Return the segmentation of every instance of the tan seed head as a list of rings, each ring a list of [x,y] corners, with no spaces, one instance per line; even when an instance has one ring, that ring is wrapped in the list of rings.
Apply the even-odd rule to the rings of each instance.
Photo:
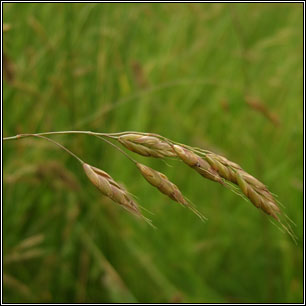
[[[149,167],[139,163],[136,164],[136,165],[144,177],[149,183],[155,187],[161,192],[176,202],[181,204],[187,207],[193,211],[200,219],[204,220],[205,218],[193,205],[186,200],[181,192],[177,186],[173,183],[163,174]]]
[[[277,220],[279,220],[278,215],[280,212],[275,200],[264,184],[243,170],[238,164],[234,163],[219,155],[212,153],[208,153],[202,158],[190,150],[178,145],[174,145],[173,147],[178,157],[188,165],[193,168],[203,176],[211,180],[223,183],[223,179],[229,181],[238,185],[245,196],[257,207]]]
[[[135,215],[142,216],[137,204],[130,196],[128,192],[121,186],[116,182],[115,182],[111,176],[102,170],[89,165],[84,162],[83,168],[87,176],[92,183],[94,185],[105,195]]]
[[[128,149],[138,154],[149,157],[163,158],[164,157],[172,157],[176,156],[176,155],[171,146],[166,142],[162,140],[157,137],[150,136],[146,136],[135,134],[127,134],[119,137],[118,141]]]
[[[210,180],[223,184],[222,178],[220,176],[214,168],[205,160],[195,153],[190,150],[189,150],[178,145],[174,145],[173,148],[179,158],[188,165],[194,169],[200,174],[204,177]]]
[[[148,182],[152,185],[157,188],[163,193],[169,197],[173,200],[183,205],[188,206],[188,202],[185,199],[180,191],[177,186],[173,183],[163,174],[149,167],[139,163],[137,163],[137,166],[141,173]]]

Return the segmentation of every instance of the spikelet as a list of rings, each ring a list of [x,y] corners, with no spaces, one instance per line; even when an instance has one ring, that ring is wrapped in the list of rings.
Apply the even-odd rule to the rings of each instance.
[[[138,216],[142,216],[137,204],[131,197],[127,191],[121,186],[116,182],[115,182],[111,176],[102,170],[94,167],[85,163],[84,162],[83,168],[87,176],[94,186],[95,185],[103,194],[111,199],[133,214]]]
[[[168,179],[169,178],[162,173],[161,173],[149,167],[139,163],[136,164],[136,165],[145,179],[153,186],[155,187],[161,192],[169,197],[173,200],[189,208],[190,209],[202,219],[205,219],[205,217],[201,215],[201,213],[196,210],[184,197],[178,187]]]
[[[239,165],[230,161],[224,157],[213,153],[206,153],[203,158],[190,150],[177,145],[174,145],[173,147],[178,157],[184,161],[188,165],[193,168],[203,176],[208,179],[218,182],[223,183],[224,180],[231,182],[239,186],[242,192],[253,204],[255,206],[274,218],[279,221],[278,213],[280,215],[280,210],[274,198],[265,185],[242,169]]]
[[[157,137],[143,135],[133,134],[126,134],[118,137],[118,141],[128,149],[131,151],[144,156],[149,157],[163,158],[164,157],[172,157],[176,156],[176,155],[171,146],[166,142],[162,140]]]
[[[278,215],[280,214],[280,210],[275,200],[272,195],[264,184],[254,177],[246,172],[238,165],[234,163],[219,155],[212,153],[208,153],[204,157],[208,162],[218,173],[221,177],[229,181],[238,185],[245,196],[258,208],[262,210],[267,214],[271,216],[278,221],[280,221]]]
[[[223,184],[223,180],[222,179],[214,168],[212,168],[210,164],[201,157],[195,153],[183,147],[178,145],[174,145],[173,148],[179,158],[185,163],[189,166],[196,170],[199,174],[206,178],[219,183]]]
[[[256,207],[262,210],[267,214],[271,216],[278,221],[280,221],[278,215],[280,214],[280,210],[275,200],[272,195],[266,187],[256,179],[243,171],[237,171],[237,182],[239,186],[242,191],[251,201]]]

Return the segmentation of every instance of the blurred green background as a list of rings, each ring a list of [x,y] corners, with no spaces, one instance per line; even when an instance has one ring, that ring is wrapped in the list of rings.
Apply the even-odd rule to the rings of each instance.
[[[3,234],[4,302],[78,303],[87,302],[156,302],[298,303],[303,301],[303,153],[302,149],[303,129],[303,4],[45,4],[19,4],[7,3],[3,5],[4,35],[3,135],[10,136],[22,133],[67,130],[90,130],[102,132],[115,132],[132,130],[157,133],[179,142],[201,147],[224,155],[264,182],[286,207],[286,212],[296,224],[294,230],[299,239],[297,245],[252,205],[220,185],[205,179],[181,163],[141,158],[132,153],[133,157],[166,174],[209,219],[205,224],[190,212],[160,193],[143,179],[133,164],[110,146],[93,137],[80,135],[52,136],[89,163],[105,170],[137,196],[137,201],[154,214],[143,213],[153,221],[157,231],[140,221],[100,194],[87,179],[77,161],[55,146],[41,139],[26,139],[4,143],[3,154],[4,169]]]

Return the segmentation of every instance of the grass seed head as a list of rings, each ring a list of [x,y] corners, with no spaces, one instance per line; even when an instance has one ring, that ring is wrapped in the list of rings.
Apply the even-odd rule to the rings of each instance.
[[[272,195],[269,191],[266,186],[257,179],[243,170],[240,166],[230,161],[223,157],[213,153],[208,153],[204,157],[213,168],[222,178],[238,185],[243,193],[253,204],[255,206],[274,218],[279,221],[278,215],[280,212],[280,210],[276,203],[276,202]]]
[[[179,158],[188,165],[194,169],[200,174],[204,177],[210,180],[223,184],[222,178],[220,176],[214,168],[205,160],[195,153],[183,147],[178,145],[174,145],[173,148]]]
[[[115,182],[111,176],[102,170],[89,165],[84,162],[83,168],[87,176],[92,183],[94,185],[106,196],[113,200],[113,201],[117,203],[130,212],[138,216],[142,216],[137,204],[131,197],[127,191],[121,186],[116,182]]]
[[[162,140],[157,137],[149,136],[134,134],[126,134],[119,137],[118,141],[128,149],[138,154],[149,157],[163,158],[164,157],[172,157],[176,156],[176,155],[171,146],[166,142]]]
[[[195,213],[201,220],[205,220],[206,219],[191,203],[186,200],[181,192],[177,186],[173,183],[163,174],[149,167],[139,163],[136,164],[141,173],[148,182],[155,187],[161,192],[176,202],[183,205],[187,207]]]
[[[237,184],[240,188],[242,192],[253,204],[255,206],[274,218],[279,221],[278,215],[280,212],[280,210],[276,203],[276,202],[272,195],[269,191],[266,186],[257,179],[243,170],[238,164],[234,163],[219,155],[212,153],[207,153],[204,157],[214,170],[224,179],[233,183]]]
[[[210,165],[219,175],[221,177],[227,180],[236,184],[237,184],[235,169],[236,168],[232,167],[230,163],[227,163],[227,160],[218,155],[211,153],[207,153],[204,158]]]
[[[188,165],[193,168],[203,176],[211,180],[223,183],[223,180],[229,181],[239,186],[242,192],[253,204],[255,206],[274,218],[279,221],[278,214],[281,212],[275,200],[264,184],[243,170],[238,164],[234,163],[219,155],[212,153],[207,153],[203,158],[190,150],[178,145],[174,145],[173,147],[178,157]]]
[[[275,200],[272,195],[264,185],[256,179],[243,171],[237,171],[237,183],[242,191],[250,200],[256,207],[262,210],[267,214],[272,216],[274,218],[279,221],[278,215],[280,214],[280,210]]]
[[[155,187],[159,189],[159,191],[171,198],[173,200],[183,205],[188,206],[188,203],[176,185],[169,180],[165,175],[149,167],[139,163],[137,163],[137,166],[141,173],[148,182]]]

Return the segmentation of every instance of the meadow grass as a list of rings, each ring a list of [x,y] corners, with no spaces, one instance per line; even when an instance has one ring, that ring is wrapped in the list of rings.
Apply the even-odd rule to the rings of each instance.
[[[237,163],[265,184],[285,206],[286,213],[296,224],[297,245],[270,223],[268,218],[222,186],[197,175],[181,162],[169,159],[166,164],[159,159],[137,158],[140,162],[167,175],[208,219],[204,224],[144,181],[137,168],[111,147],[95,138],[84,135],[57,135],[56,139],[89,163],[115,176],[119,183],[124,183],[142,205],[155,214],[148,216],[159,230],[155,230],[122,211],[93,188],[75,160],[48,143],[34,138],[5,144],[3,148],[3,220],[4,302],[46,302],[50,303],[101,302],[303,302],[303,246],[303,133],[302,4],[18,4],[8,3],[3,5],[5,70],[3,92],[3,136],[61,130],[89,130],[108,133],[133,130],[154,133],[220,154]]]

